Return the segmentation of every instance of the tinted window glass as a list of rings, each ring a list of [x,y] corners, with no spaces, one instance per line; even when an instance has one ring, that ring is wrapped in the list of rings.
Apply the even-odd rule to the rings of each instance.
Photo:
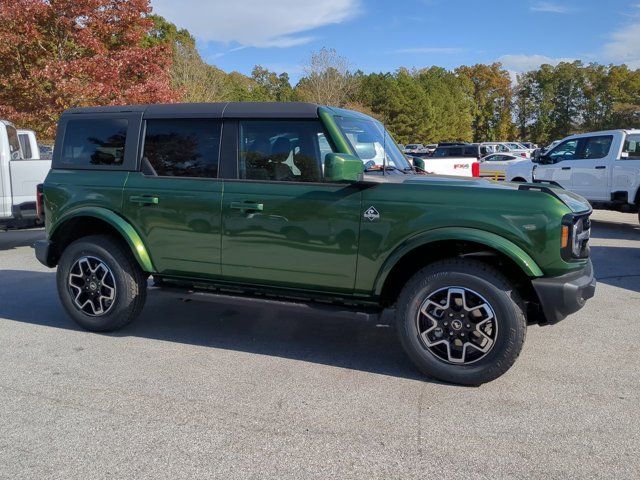
[[[582,140],[585,142],[579,159],[598,159],[606,157],[609,152],[613,138],[612,136],[600,136],[596,137],[590,137]]]
[[[622,158],[633,159],[635,160],[640,159],[640,135],[636,134],[632,135],[628,135],[625,140]]]
[[[465,147],[464,150],[464,156],[476,157],[478,154],[478,149],[479,148],[471,146],[473,147]]]
[[[23,158],[21,151],[19,138],[18,137],[17,130],[12,125],[7,125],[6,128],[9,143],[10,159],[15,160]]]
[[[325,155],[333,151],[320,123],[316,121],[283,121],[275,120],[259,121],[240,121],[240,155],[239,174],[240,178],[256,180],[287,181],[301,181],[318,182],[322,180],[322,171]]]
[[[23,158],[27,159],[31,159],[33,155],[32,156],[31,146],[28,135],[26,134],[19,134],[19,139],[23,154]]]
[[[145,138],[142,163],[143,173],[151,175],[185,177],[217,177],[220,140],[221,122],[217,120],[203,119],[162,119],[160,120],[147,120],[146,125]]]
[[[65,132],[62,150],[61,160],[62,166],[68,167],[83,166],[118,166],[123,164],[127,127],[128,123],[126,119],[109,118],[111,119],[92,119],[72,120],[68,121]]]

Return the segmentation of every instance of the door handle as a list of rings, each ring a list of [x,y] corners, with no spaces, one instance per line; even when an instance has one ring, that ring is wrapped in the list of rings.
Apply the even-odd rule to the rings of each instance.
[[[606,166],[602,166],[602,165],[600,166],[596,166],[595,169],[606,169]]]
[[[238,210],[242,212],[263,211],[265,206],[261,203],[249,202],[231,202],[230,208],[234,210]]]
[[[159,203],[159,199],[157,196],[147,195],[143,195],[141,196],[130,196],[129,198],[129,202],[143,205],[156,205]]]
[[[571,167],[563,167],[560,169],[565,170],[571,170]]]

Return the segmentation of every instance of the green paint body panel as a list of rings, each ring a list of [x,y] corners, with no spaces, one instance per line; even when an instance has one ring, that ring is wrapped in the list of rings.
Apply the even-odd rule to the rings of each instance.
[[[50,170],[44,185],[46,227],[49,238],[54,238],[57,230],[69,220],[76,218],[87,217],[95,218],[106,222],[117,230],[130,247],[133,254],[143,270],[149,273],[156,272],[145,244],[133,226],[128,222],[117,212],[121,212],[123,188],[128,172],[110,172],[58,170]]]
[[[383,176],[365,175],[363,181],[343,184],[150,177],[139,172],[83,170],[52,170],[46,179],[44,188],[47,229],[50,239],[66,220],[83,216],[94,217],[111,224],[126,240],[145,272],[217,284],[296,290],[307,298],[314,294],[350,298],[355,302],[376,302],[389,274],[404,255],[418,248],[436,248],[444,242],[473,242],[505,254],[529,277],[558,276],[584,267],[588,260],[565,262],[560,255],[562,218],[572,212],[587,212],[590,205],[578,197],[567,203],[546,192],[518,190],[518,185],[469,179],[397,174]],[[338,153],[353,155],[352,148],[335,123],[332,109],[320,106],[318,114]],[[371,206],[380,214],[378,218],[362,216]]]

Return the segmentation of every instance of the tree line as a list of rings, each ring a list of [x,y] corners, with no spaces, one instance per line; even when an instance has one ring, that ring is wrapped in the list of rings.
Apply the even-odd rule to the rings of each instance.
[[[334,50],[324,48],[311,54],[304,65],[302,78],[294,86],[287,75],[256,65],[250,75],[224,71],[205,62],[197,51],[193,35],[152,13],[147,0],[16,0],[11,2],[0,2],[0,116],[35,130],[44,139],[52,140],[58,116],[64,109],[76,106],[133,103],[245,101],[307,101],[355,109],[376,117],[386,125],[399,142],[484,141],[518,139],[544,144],[572,133],[613,128],[631,128],[640,126],[640,71],[614,65],[584,64],[578,61],[543,66],[513,78],[499,63],[464,66],[451,70],[435,66],[417,69],[400,68],[394,72],[366,73],[353,68],[350,62]]]

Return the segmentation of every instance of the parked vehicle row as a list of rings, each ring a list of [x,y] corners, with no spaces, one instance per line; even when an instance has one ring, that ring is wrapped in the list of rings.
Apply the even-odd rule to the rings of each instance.
[[[18,130],[10,121],[0,120],[0,227],[30,225],[38,222],[36,204],[37,196],[36,187],[43,182],[51,166],[51,161],[40,158],[39,149],[35,133],[30,130]]]

